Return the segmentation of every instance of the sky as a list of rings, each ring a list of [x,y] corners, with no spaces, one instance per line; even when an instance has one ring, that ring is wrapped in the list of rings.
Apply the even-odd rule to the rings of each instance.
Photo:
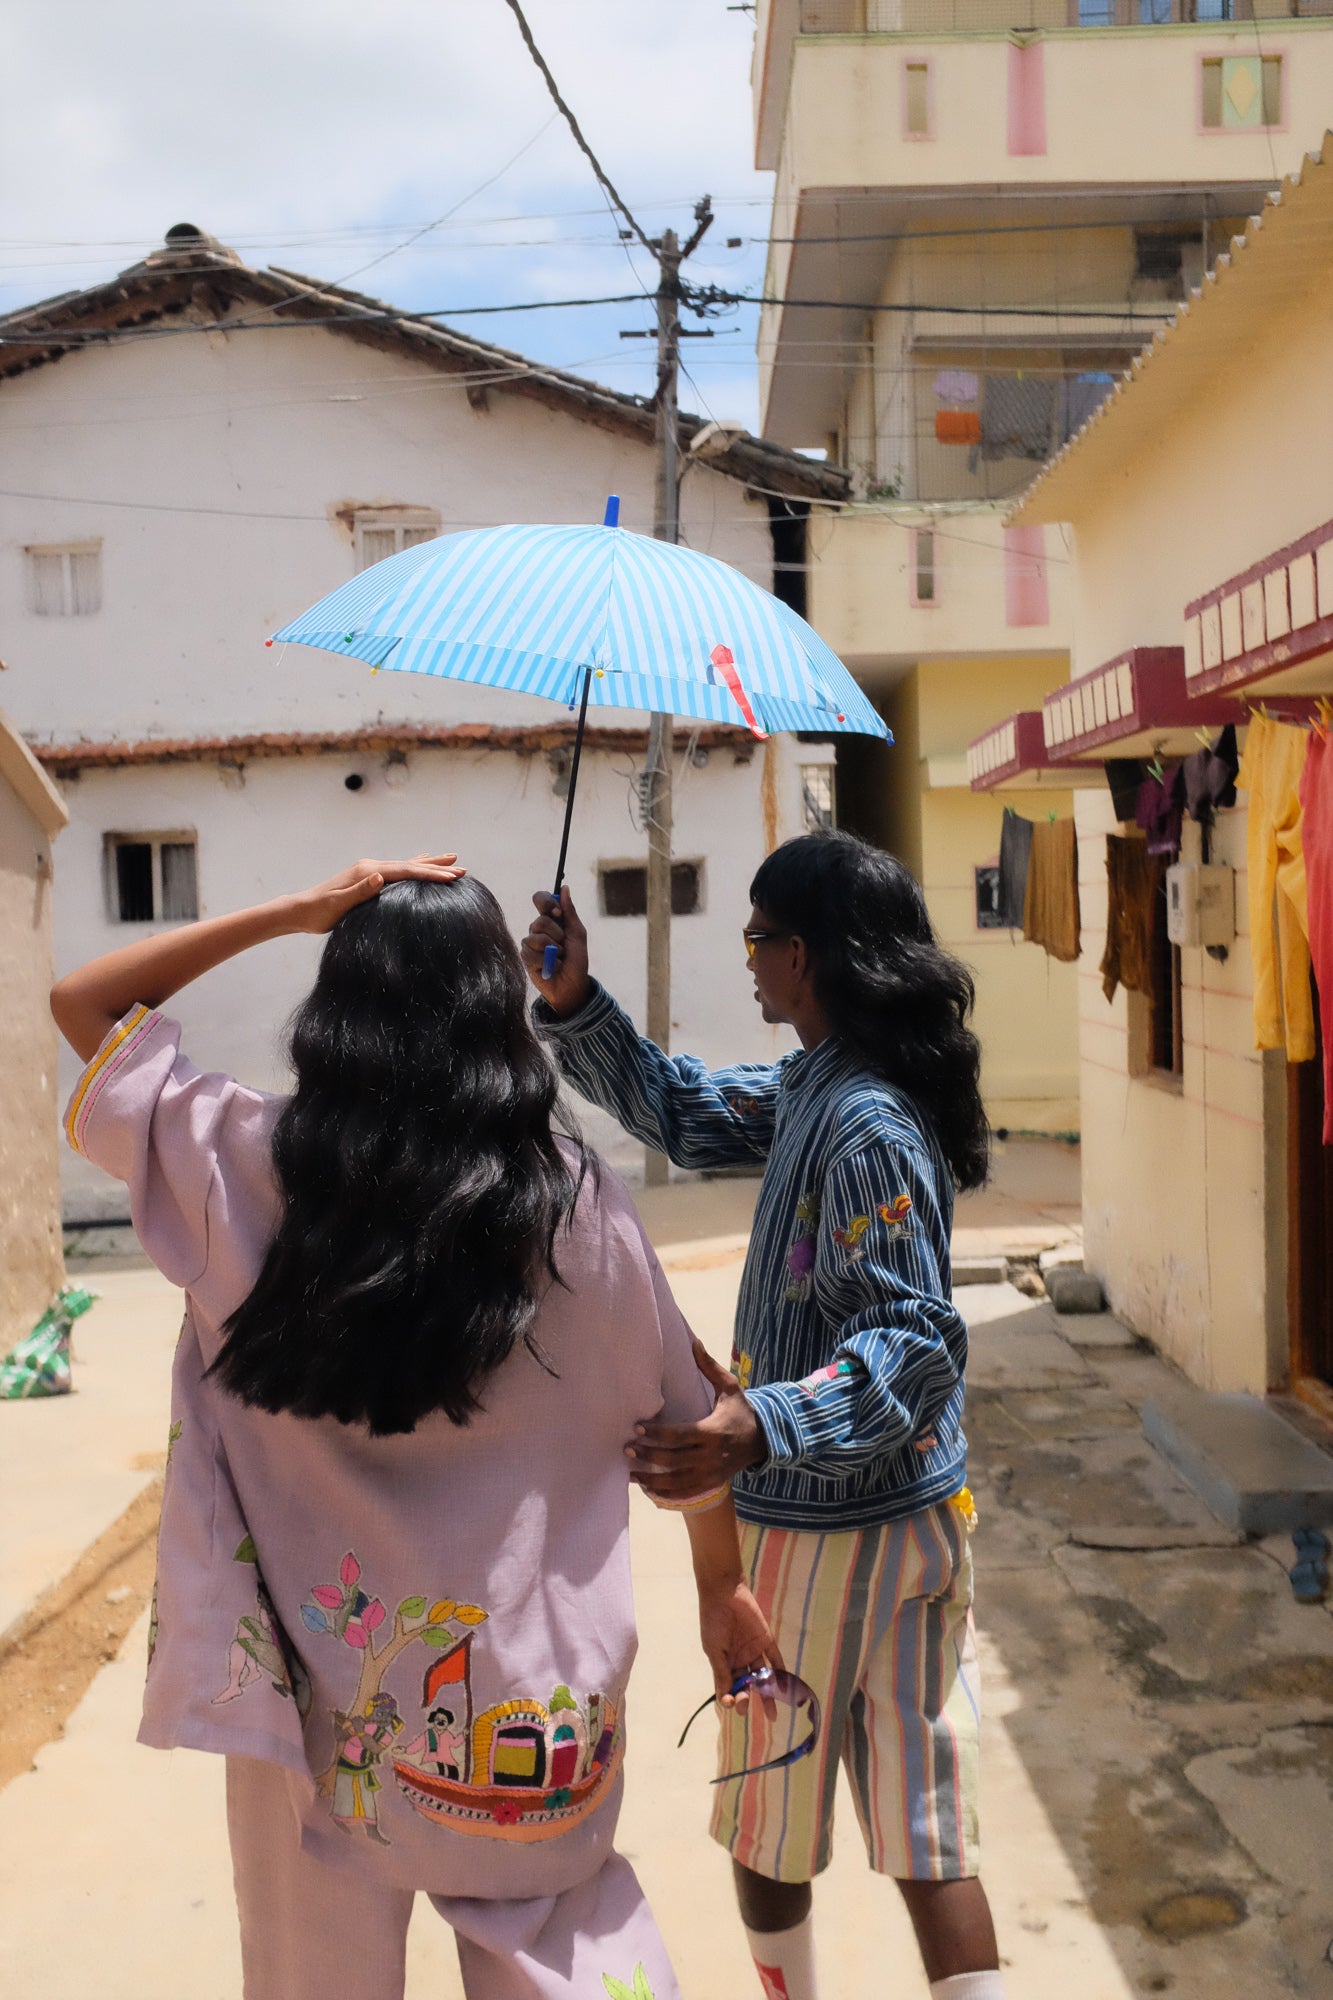
[[[625,245],[591,170],[552,103],[505,0],[115,0],[23,0],[7,14],[5,77],[0,96],[0,311],[106,280],[158,245],[170,224],[189,220],[235,249],[248,264],[283,266],[418,310],[441,310],[461,330],[630,392],[651,393],[653,341],[619,336],[655,325],[648,303],[465,316],[461,309],[644,292],[656,284],[656,264],[641,248]],[[523,0],[531,31],[603,168],[650,237],[669,225],[686,237],[698,197],[709,193],[717,218],[686,273],[697,281],[757,292],[761,283],[773,175],[754,170],[749,78],[754,15],[712,0]],[[756,426],[753,308],[713,321],[714,338],[684,341],[681,407]]]

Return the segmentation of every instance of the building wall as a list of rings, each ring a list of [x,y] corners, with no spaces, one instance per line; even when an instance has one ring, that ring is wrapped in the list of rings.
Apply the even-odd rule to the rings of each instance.
[[[1078,1128],[1075,968],[1050,959],[1040,948],[1005,930],[982,930],[976,924],[974,870],[997,862],[1004,805],[1028,817],[1071,814],[1071,794],[1059,789],[1004,796],[972,794],[967,788],[964,758],[967,743],[1016,709],[1036,707],[1063,670],[1042,659],[973,659],[925,662],[918,670],[920,714],[917,772],[921,785],[922,881],[935,925],[944,943],[973,969],[978,990],[974,1023],[983,1047],[983,1088],[992,1122],[1016,1129],[1064,1131]]]
[[[964,755],[968,741],[1017,708],[1036,706],[1064,669],[1038,657],[1017,661],[1000,658],[924,662],[899,678],[880,701],[896,739],[888,761],[874,765],[854,746],[839,747],[840,783],[848,822],[901,857],[921,881],[940,941],[973,970],[977,991],[974,1025],[983,1050],[982,1086],[993,1123],[1014,1129],[1068,1132],[1079,1124],[1075,967],[1059,963],[1011,932],[977,927],[974,870],[997,862],[1004,804],[1033,819],[1051,811],[1068,818],[1072,795],[1060,789],[1000,796],[971,793],[967,788]]]
[[[55,1116],[57,1037],[47,1001],[52,980],[52,844],[41,826],[4,780],[0,778],[0,1072],[4,1080],[0,1097],[0,1356],[35,1323],[63,1282],[57,1132]]]
[[[1284,1059],[1255,1052],[1245,864],[1245,805],[1220,815],[1213,856],[1235,867],[1238,937],[1221,965],[1196,948],[1183,951],[1184,1073],[1179,1085],[1133,1074],[1133,1000],[1104,1001],[1096,971],[1105,919],[1104,834],[1112,829],[1109,798],[1098,792],[1078,795],[1085,944],[1079,987],[1086,1261],[1102,1278],[1114,1308],[1205,1386],[1261,1392],[1285,1371],[1284,1233],[1286,1224]],[[1187,600],[1324,521],[1332,511],[1325,469],[1333,442],[1333,411],[1327,389],[1327,334],[1333,279],[1324,271],[1303,297],[1280,301],[1259,337],[1211,367],[1144,446],[1103,468],[1074,524],[1074,672],[1086,672],[1133,644],[1179,643]],[[1197,833],[1187,826],[1184,858],[1197,857]]]
[[[1328,328],[1333,309],[1333,271],[1324,268],[1304,296],[1280,302],[1259,339],[1220,359],[1153,439],[1125,457],[1073,526],[1073,670],[1084,674],[1132,645],[1182,643],[1184,606],[1190,599],[1328,520],[1333,511],[1327,469],[1333,450],[1333,400],[1328,391]]]
[[[145,927],[110,921],[104,892],[103,839],[108,830],[195,830],[201,916],[214,915],[318,882],[363,854],[382,857],[453,848],[498,897],[516,937],[528,928],[533,891],[551,886],[563,810],[545,757],[426,748],[408,755],[406,781],[390,788],[380,758],[345,754],[254,760],[238,775],[198,761],[88,772],[65,788],[72,819],[62,839],[56,918],[57,955],[64,969],[143,934]],[[774,1059],[793,1044],[789,1031],[766,1026],[756,1010],[739,933],[749,914],[748,883],[767,845],[763,791],[764,757],[773,759],[778,839],[801,830],[797,764],[827,760],[827,749],[776,739],[746,763],[715,750],[702,770],[676,761],[675,855],[704,861],[702,911],[672,922],[672,1045],[714,1062]],[[266,1089],[284,1089],[283,1024],[313,978],[320,941],[293,936],[244,954],[185,990],[169,1010],[181,1018],[191,1059]],[[598,913],[598,862],[642,862],[645,845],[629,820],[627,758],[590,751],[581,768],[567,878],[591,934],[593,970],[641,1024],[644,1017],[645,920],[603,917]],[[65,1148],[66,1213],[72,1221],[125,1216],[124,1189]],[[643,1155],[606,1117],[587,1109],[586,1133],[613,1163],[637,1175]],[[61,1047],[61,1092],[68,1093],[80,1068],[71,1051]],[[353,772],[366,780],[354,794],[343,782]]]
[[[1218,23],[1176,31],[1050,33],[1023,53],[1032,66],[1044,116],[1044,146],[1011,150],[1014,45],[1008,36],[923,36],[919,50],[906,40],[813,36],[796,43],[778,173],[778,198],[788,202],[802,188],[889,188],[934,183],[951,186],[1209,183],[1226,178],[1264,183],[1298,166],[1302,147],[1322,133],[1333,74],[1333,40],[1324,21],[1265,24],[1262,54],[1284,58],[1285,115],[1281,129],[1203,130],[1199,118],[1199,65],[1202,57],[1257,54],[1253,23]],[[925,142],[907,135],[902,114],[901,63],[910,58],[932,64],[934,138]]]
[[[0,497],[0,616],[6,632],[6,700],[16,726],[34,740],[349,728],[376,717],[423,722],[550,720],[550,703],[367,667],[300,647],[265,649],[268,634],[354,574],[351,509],[397,503],[435,508],[443,531],[510,520],[601,521],[607,492],[620,492],[625,526],[652,528],[653,448],[537,403],[492,389],[487,410],[471,408],[461,380],[317,328],[273,333],[207,332],[87,352],[6,382],[0,392],[0,438],[10,491],[75,496],[71,502]],[[705,465],[690,465],[682,484],[682,537],[770,584],[772,552],[766,504]],[[40,617],[26,607],[23,547],[101,538],[102,609],[89,617]]]
[[[1121,990],[1107,1003],[1097,968],[1106,942],[1105,835],[1117,831],[1108,791],[1076,793],[1084,947],[1078,974],[1085,1265],[1100,1276],[1112,1308],[1195,1380],[1207,1388],[1262,1394],[1283,1372],[1285,1345],[1282,1258],[1286,1210],[1280,1056],[1263,1057],[1253,1048],[1252,979],[1247,920],[1244,804],[1219,814],[1212,852],[1236,870],[1238,935],[1223,964],[1196,948],[1182,953],[1183,1076],[1179,1080],[1131,1075],[1132,1009],[1144,1003]],[[1183,859],[1198,858],[1198,830],[1187,826]]]
[[[275,333],[201,332],[81,354],[6,382],[0,392],[0,434],[9,491],[72,499],[0,498],[0,620],[6,632],[6,693],[15,725],[35,743],[357,730],[369,724],[546,723],[564,716],[553,704],[440,680],[368,669],[303,647],[266,648],[266,635],[354,573],[352,513],[357,505],[433,507],[442,531],[509,520],[600,521],[608,491],[620,493],[625,526],[651,528],[654,450],[598,424],[492,389],[487,409],[471,407],[461,380],[316,328]],[[409,754],[407,786],[391,791],[379,756],[251,761],[242,774],[190,762],[92,771],[67,787],[73,816],[56,896],[56,961],[60,973],[127,938],[105,909],[102,842],[107,832],[196,830],[202,912],[209,915],[323,877],[357,857],[455,845],[500,894],[517,932],[526,928],[531,890],[550,883],[564,809],[545,758],[424,751]],[[797,764],[832,760],[831,749],[778,740],[768,754],[776,782],[765,810],[762,751],[742,765],[715,750],[701,769],[677,759],[676,855],[705,862],[705,912],[674,924],[674,1033],[715,1060],[764,1059],[780,1045],[753,1007],[735,937],[749,908],[745,888],[768,843],[802,830]],[[275,1033],[310,975],[315,948],[296,939],[218,973],[182,1002],[196,1058],[268,1085],[278,1079]],[[705,465],[689,463],[682,481],[683,539],[770,585],[773,553],[766,503]],[[631,820],[631,755],[596,754],[583,763],[569,879],[594,908],[597,860],[643,861],[647,838]],[[39,616],[27,605],[25,547],[101,539],[102,609],[88,616]],[[608,983],[642,1019],[644,922],[607,919],[601,950]],[[124,1212],[121,1192],[67,1154],[66,1207],[75,1217]],[[594,1136],[631,1169],[642,1155],[591,1119]],[[354,769],[367,779],[355,796],[341,782]],[[607,720],[625,728],[645,719],[620,710]]]

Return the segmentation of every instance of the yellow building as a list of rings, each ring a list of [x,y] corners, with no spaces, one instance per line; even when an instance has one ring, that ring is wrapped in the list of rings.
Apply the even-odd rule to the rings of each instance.
[[[1105,997],[1098,970],[1108,929],[1108,836],[1126,836],[1103,773],[1104,759],[1188,756],[1228,717],[1281,743],[1301,771],[1333,674],[1333,135],[1223,257],[1202,290],[1148,348],[1077,440],[1038,477],[1009,519],[1068,536],[1074,639],[1071,680],[1044,700],[1039,727],[1017,719],[973,746],[974,783],[997,800],[1051,758],[1081,762],[1086,782],[1075,794],[1084,947],[1078,979],[1086,1262],[1102,1279],[1114,1308],[1204,1387],[1258,1393],[1288,1386],[1333,1418],[1333,1147],[1321,1144],[1322,1062],[1286,1060],[1294,1046],[1256,1049],[1255,965],[1274,940],[1273,894],[1249,868],[1264,842],[1261,795],[1241,789],[1235,807],[1218,812],[1206,857],[1200,828],[1184,820],[1181,862],[1211,862],[1224,905],[1213,943],[1169,941],[1148,969],[1147,991]],[[1287,1034],[1310,992],[1294,937]],[[1313,939],[1333,916],[1310,897],[1307,923]],[[1178,878],[1183,926],[1200,877]],[[1319,822],[1306,801],[1306,861]],[[1302,836],[1287,828],[1280,836],[1296,861]],[[1302,875],[1292,905],[1306,910]]]
[[[838,746],[839,820],[898,850],[920,874],[940,935],[976,969],[987,1103],[996,1124],[1058,1131],[1077,1123],[1076,973],[985,922],[1002,817],[996,797],[968,791],[965,751],[970,739],[1065,681],[1077,616],[1065,543],[1053,520],[1007,520],[1011,500],[1087,418],[1138,349],[1199,283],[1233,233],[1322,128],[1333,93],[1333,23],[1322,0],[932,0],[759,0],[753,80],[758,163],[777,175],[759,344],[762,428],[776,442],[826,452],[855,473],[856,504],[813,510],[808,529],[808,615],[880,703],[897,737],[897,748]],[[1046,771],[1044,789],[1013,797],[1019,812],[1069,815],[1071,794]]]

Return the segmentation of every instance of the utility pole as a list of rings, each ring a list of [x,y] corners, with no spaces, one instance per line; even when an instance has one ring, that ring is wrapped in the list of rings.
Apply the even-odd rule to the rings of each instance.
[[[646,1027],[648,1036],[665,1052],[669,1052],[671,1020],[672,753],[673,716],[656,712],[651,716],[645,774],[644,798],[648,830],[646,885],[647,951],[646,976]],[[674,544],[679,541],[679,445],[678,408],[680,265],[698,244],[713,218],[708,196],[695,209],[696,228],[682,250],[674,231],[665,229],[656,250],[660,272],[657,293],[657,384],[655,402],[656,475],[653,531],[655,538]],[[645,1154],[645,1184],[664,1185],[670,1174],[666,1155],[649,1146]]]

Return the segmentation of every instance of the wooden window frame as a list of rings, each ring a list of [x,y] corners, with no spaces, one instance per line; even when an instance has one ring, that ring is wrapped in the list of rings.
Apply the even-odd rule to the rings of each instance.
[[[178,924],[197,920],[200,912],[198,847],[197,831],[183,828],[172,830],[116,830],[103,833],[104,902],[107,921],[115,926]],[[116,855],[121,848],[146,845],[151,851],[151,914],[140,919],[121,915],[119,885]],[[192,910],[168,916],[162,913],[165,899],[162,857],[163,847],[187,846],[194,855],[194,906]]]

